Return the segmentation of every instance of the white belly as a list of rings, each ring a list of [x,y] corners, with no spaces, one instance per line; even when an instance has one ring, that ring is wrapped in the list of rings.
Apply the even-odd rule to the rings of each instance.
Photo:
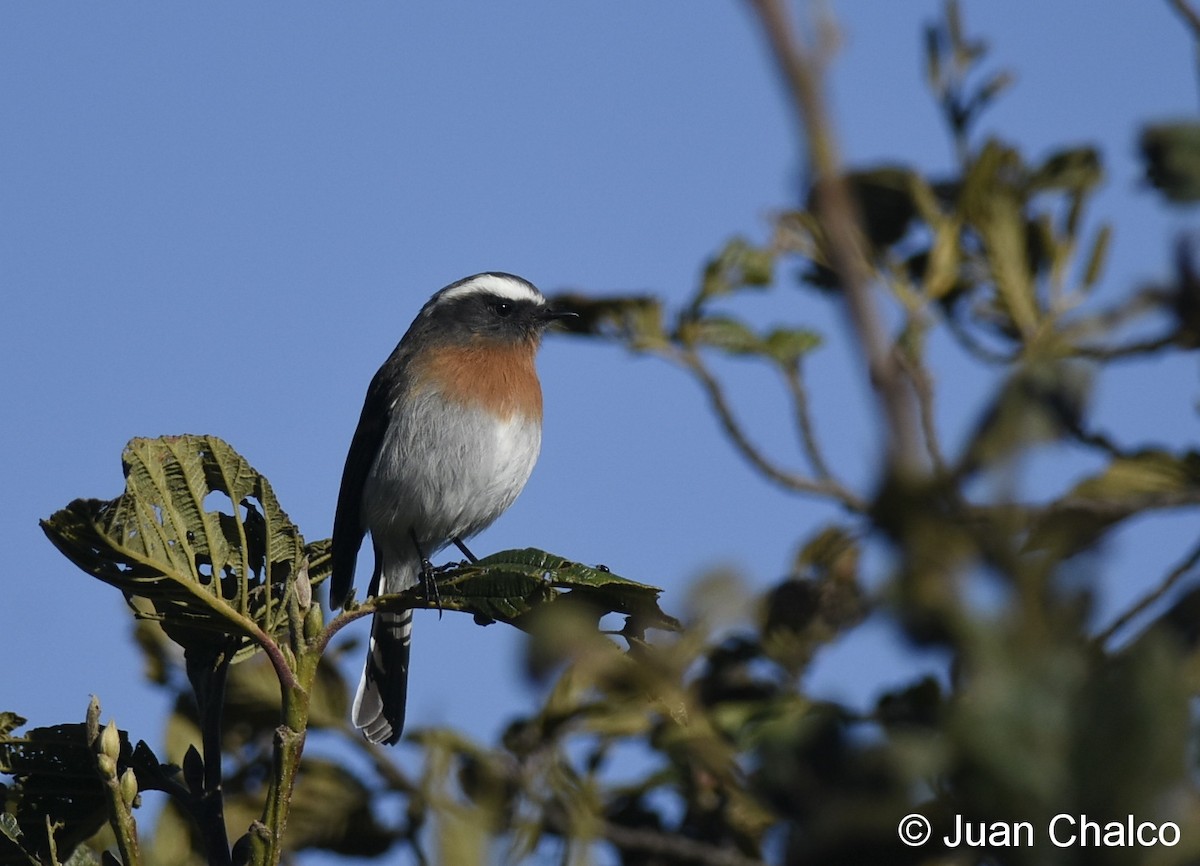
[[[414,530],[427,557],[456,537],[465,539],[485,528],[513,503],[528,479],[540,451],[540,424],[519,414],[502,423],[483,410],[448,404],[434,392],[426,392],[394,417],[363,490],[365,523],[376,542],[396,553],[411,547],[411,534]]]

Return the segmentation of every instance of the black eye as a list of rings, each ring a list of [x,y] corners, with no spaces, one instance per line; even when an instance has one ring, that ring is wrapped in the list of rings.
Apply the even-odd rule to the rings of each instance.
[[[506,317],[510,316],[515,306],[511,303],[506,301],[494,301],[491,305],[494,312],[501,317]]]

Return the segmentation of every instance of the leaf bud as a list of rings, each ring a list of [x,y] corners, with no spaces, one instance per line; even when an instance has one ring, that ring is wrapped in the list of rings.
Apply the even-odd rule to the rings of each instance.
[[[134,806],[139,791],[136,776],[132,768],[127,768],[120,777],[119,782],[120,790],[123,801],[130,807]]]
[[[317,637],[320,633],[324,626],[324,619],[320,605],[312,605],[308,610],[304,619],[304,636],[306,640],[311,640]]]
[[[100,734],[99,749],[100,754],[109,758],[115,763],[120,755],[120,735],[115,723],[116,722],[111,720]]]

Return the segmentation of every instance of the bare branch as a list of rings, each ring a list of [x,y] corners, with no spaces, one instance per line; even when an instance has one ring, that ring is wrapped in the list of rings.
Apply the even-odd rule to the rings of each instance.
[[[927,369],[920,359],[911,357],[903,351],[897,351],[897,359],[912,385],[917,397],[921,424],[926,450],[937,472],[944,476],[948,470],[938,435],[934,405],[935,394],[932,380]]]
[[[960,347],[977,360],[983,363],[1002,366],[1015,363],[1018,357],[1018,352],[1007,354],[1001,351],[993,349],[985,345],[952,315],[947,315],[943,319],[947,326],[949,333],[953,336]]]
[[[1110,641],[1112,637],[1163,597],[1186,575],[1200,562],[1200,541],[1193,548],[1162,580],[1156,588],[1144,596],[1095,637],[1096,646],[1103,646]]]
[[[695,350],[689,349],[674,349],[666,354],[693,374],[704,389],[723,429],[736,449],[758,470],[770,480],[790,491],[835,498],[850,510],[861,513],[867,508],[866,503],[849,490],[831,478],[815,479],[782,469],[764,455],[749,439],[735,417],[721,386]]]
[[[829,480],[832,476],[819,444],[812,421],[811,410],[801,364],[798,360],[797,363],[783,366],[783,373],[793,404],[797,432],[806,457],[818,479]]]
[[[801,139],[807,142],[808,155],[815,182],[817,210],[829,244],[830,265],[838,276],[851,323],[865,355],[869,377],[887,423],[889,457],[892,464],[907,474],[920,472],[917,414],[903,375],[891,351],[891,342],[870,294],[871,268],[863,252],[865,247],[855,207],[842,176],[838,150],[821,92],[817,62],[809,57],[798,42],[784,0],[748,0],[761,23],[773,55],[790,92],[799,123]]]
[[[673,861],[698,864],[698,866],[764,866],[761,860],[746,856],[734,850],[716,847],[676,834],[641,828],[631,828],[605,821],[601,831],[605,839],[622,851],[640,851]]]
[[[1171,6],[1184,20],[1192,32],[1193,37],[1200,41],[1200,14],[1193,9],[1186,0],[1167,0]]]
[[[1072,352],[1072,356],[1097,361],[1114,361],[1151,355],[1170,347],[1176,343],[1176,336],[1173,332],[1162,336],[1111,347],[1099,346],[1076,346]]]

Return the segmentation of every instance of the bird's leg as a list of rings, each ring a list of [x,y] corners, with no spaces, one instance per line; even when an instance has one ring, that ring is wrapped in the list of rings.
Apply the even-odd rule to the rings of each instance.
[[[451,540],[463,555],[473,564],[479,561],[467,547],[463,541],[455,535]]]
[[[423,592],[427,600],[431,598],[435,600],[440,620],[443,611],[439,589],[435,578],[432,564],[423,551],[414,529],[410,529],[410,536],[420,559],[420,576]]]
[[[473,564],[478,562],[478,558],[470,551],[462,540],[455,535],[451,540],[463,555]],[[483,626],[493,624],[495,620],[483,614],[476,613],[474,617],[476,624]]]

